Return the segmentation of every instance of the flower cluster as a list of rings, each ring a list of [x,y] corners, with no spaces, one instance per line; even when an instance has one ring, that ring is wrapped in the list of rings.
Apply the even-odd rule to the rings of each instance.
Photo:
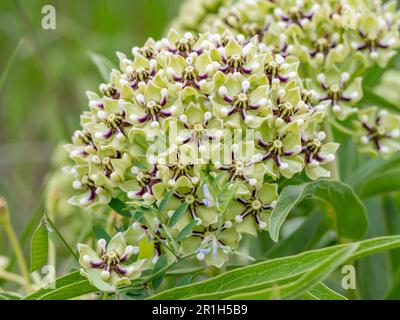
[[[367,64],[378,63],[382,68],[395,53],[395,49],[399,47],[399,15],[396,9],[396,1],[389,1],[384,4],[379,0],[374,1],[364,0],[349,1],[345,0],[316,1],[306,0],[279,0],[275,1],[255,0],[242,0],[221,8],[217,17],[200,26],[198,31],[210,30],[222,33],[227,30],[249,37],[258,36],[260,40],[271,46],[283,56],[294,54],[302,61],[315,68],[326,66],[343,62],[350,56],[359,57]]]
[[[242,36],[210,34],[195,35],[187,32],[183,36],[172,30],[167,37],[159,41],[150,40],[141,48],[133,47],[131,59],[119,52],[120,70],[113,70],[109,82],[99,86],[100,93],[88,92],[89,109],[81,115],[82,129],[75,132],[72,143],[65,147],[75,164],[67,169],[74,177],[73,185],[77,193],[69,202],[76,205],[93,208],[105,206],[115,197],[124,202],[128,208],[143,208],[143,213],[120,238],[129,247],[111,244],[106,248],[104,242],[99,243],[99,257],[85,246],[80,246],[82,266],[86,269],[96,269],[103,280],[115,284],[138,275],[137,265],[125,265],[128,257],[143,240],[152,244],[152,257],[146,257],[155,263],[160,255],[170,251],[179,254],[194,253],[209,265],[221,267],[236,250],[243,233],[255,235],[257,231],[268,230],[268,217],[278,198],[278,179],[289,179],[303,171],[312,179],[331,176],[327,165],[334,160],[338,144],[326,141],[326,134],[321,128],[328,102],[317,100],[315,91],[305,89],[297,73],[298,62],[293,58],[285,58],[254,38],[247,40]],[[142,267],[149,266],[143,262]]]
[[[185,0],[181,6],[179,14],[177,18],[172,22],[171,27],[179,31],[195,31],[197,34],[199,25],[204,24],[205,21],[213,19],[221,6],[226,6],[230,5],[235,1],[231,0]]]
[[[314,92],[316,100],[329,102],[328,116],[335,121],[343,121],[350,117],[356,117],[363,94],[360,70],[365,70],[376,63],[380,67],[385,67],[400,45],[399,26],[400,16],[397,10],[397,1],[388,1],[384,3],[380,0],[371,1],[367,0],[277,0],[273,1],[259,0],[239,0],[232,4],[221,7],[217,15],[204,20],[203,24],[198,26],[198,30],[218,32],[223,36],[228,31],[249,39],[256,36],[260,43],[267,45],[274,52],[283,57],[295,56],[300,62],[301,66],[299,70],[300,76],[307,79],[305,87]],[[375,151],[382,152],[376,147]]]

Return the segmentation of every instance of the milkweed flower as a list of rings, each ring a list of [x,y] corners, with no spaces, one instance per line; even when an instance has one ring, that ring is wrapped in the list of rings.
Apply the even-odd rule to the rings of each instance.
[[[107,288],[105,291],[115,291],[117,287],[123,284],[129,284],[131,280],[139,278],[146,264],[146,260],[144,259],[129,263],[129,261],[132,255],[137,255],[139,251],[139,247],[127,245],[121,233],[117,233],[108,243],[103,239],[98,240],[96,251],[85,244],[78,244],[79,258],[79,262],[82,267],[81,273],[88,278],[91,283],[100,289]]]
[[[389,112],[385,110],[380,110],[376,107],[370,107],[370,108],[359,111],[359,117],[355,122],[355,126],[357,129],[357,139],[360,144],[363,151],[367,152],[374,156],[380,154],[386,158],[400,149],[400,116]]]
[[[336,147],[321,142],[323,133],[321,122],[328,111],[317,92],[305,88],[298,72],[299,62],[293,57],[284,57],[254,37],[248,40],[242,36],[227,32],[222,35],[213,33],[195,34],[186,32],[182,35],[172,29],[166,37],[158,41],[148,40],[142,48],[132,48],[132,57],[118,52],[119,69],[112,70],[109,82],[101,85],[98,93],[88,92],[89,110],[82,113],[81,120],[82,128],[75,133],[70,144],[65,147],[75,164],[66,169],[74,178],[73,185],[77,194],[71,198],[70,203],[89,208],[106,206],[113,198],[117,198],[129,208],[138,208],[142,213],[124,233],[116,235],[106,248],[102,240],[97,255],[85,245],[80,245],[81,263],[89,277],[95,272],[104,281],[114,286],[136,277],[149,265],[141,260],[156,262],[163,253],[172,259],[171,246],[181,253],[195,252],[198,259],[209,265],[220,267],[234,254],[244,233],[256,235],[256,230],[268,230],[268,218],[276,202],[278,192],[277,183],[266,183],[265,178],[274,181],[289,179],[305,170],[310,179],[329,176],[329,170],[323,167],[333,160]],[[146,255],[134,265],[126,265],[126,251],[146,247]],[[168,194],[169,198],[163,205],[163,210],[155,214]],[[322,166],[320,170],[315,169],[317,163]]]

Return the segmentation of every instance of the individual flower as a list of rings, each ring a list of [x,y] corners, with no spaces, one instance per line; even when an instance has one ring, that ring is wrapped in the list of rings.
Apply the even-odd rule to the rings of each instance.
[[[151,165],[143,165],[140,167],[136,166],[132,166],[130,170],[132,175],[126,178],[128,179],[119,187],[126,192],[128,198],[133,200],[138,199],[143,199],[149,202],[153,202],[154,200],[153,192],[152,187],[156,184],[161,182],[160,174],[156,165],[155,164]]]
[[[305,34],[300,37],[295,37],[293,43],[289,46],[290,53],[298,57],[300,61],[311,66],[313,68],[319,68],[341,63],[349,56],[350,48],[347,41],[344,39],[343,28],[335,26],[327,16],[328,21],[324,20],[319,23],[314,23],[310,29],[305,30]]]
[[[316,121],[312,121],[302,133],[301,137],[302,149],[301,154],[304,158],[305,167],[305,171],[308,177],[313,180],[323,177],[330,177],[330,172],[327,165],[335,160],[335,153],[339,147],[338,143],[326,141],[326,133],[320,129],[320,123],[323,119]]]
[[[142,92],[139,91],[135,96],[133,103],[127,102],[122,102],[127,110],[128,117],[131,122],[144,130],[158,129],[165,120],[165,119],[174,115],[178,115],[182,110],[182,106],[179,100],[175,99],[170,99],[169,95],[168,84],[164,81],[160,80],[163,86],[164,87],[160,87],[156,84],[156,80],[149,82]]]
[[[138,260],[132,263],[128,261],[132,255],[138,255],[139,248],[127,245],[124,240],[121,233],[117,233],[110,241],[107,246],[105,239],[98,240],[97,247],[97,252],[85,244],[78,244],[79,258],[79,262],[83,269],[81,273],[88,278],[90,282],[101,290],[115,292],[118,286],[125,284],[129,284],[131,280],[137,279],[142,273],[146,260]],[[109,290],[104,290],[105,287]]]
[[[263,177],[265,173],[264,166],[261,162],[262,158],[262,154],[255,154],[254,143],[253,141],[248,141],[238,144],[233,144],[230,152],[226,155],[224,155],[224,160],[222,164],[221,161],[215,161],[214,164],[215,169],[226,172],[226,177],[222,180],[228,183],[231,183],[238,180],[245,182],[245,185],[252,187],[260,187],[263,181]],[[236,193],[242,194],[243,193],[248,193],[248,188],[241,186]]]
[[[187,253],[195,251],[197,259],[201,261],[205,260],[208,266],[209,265],[221,268],[229,258],[229,255],[236,249],[241,238],[240,234],[232,226],[232,222],[228,222],[220,230],[216,225],[212,225],[205,227],[199,227],[192,231],[191,235],[183,240],[181,248],[182,253]]]
[[[155,59],[149,59],[143,56],[138,50],[133,50],[134,57],[133,61],[127,58],[125,54],[119,52],[117,54],[120,60],[120,68],[124,73],[121,77],[120,83],[127,85],[133,90],[127,90],[127,91],[133,93],[133,91],[139,87],[139,84],[144,84],[153,79],[156,74],[157,63]],[[124,93],[122,93],[124,97],[128,97],[132,95]]]
[[[107,144],[113,145],[118,148],[126,138],[128,130],[132,125],[126,117],[126,113],[122,105],[119,100],[106,97],[104,97],[102,104],[103,108],[90,117],[92,121],[85,123],[85,128],[91,132],[95,132],[92,136],[95,143],[107,142]]]
[[[276,184],[264,183],[260,189],[254,188],[251,193],[237,198],[228,208],[227,219],[229,219],[236,222],[235,229],[240,233],[246,233],[256,235],[258,230],[268,230],[268,225],[269,215],[274,207],[278,196],[278,185]]]
[[[243,38],[240,37],[235,39],[232,36],[227,38],[227,42],[224,46],[222,42],[221,45],[218,49],[219,56],[220,58],[218,62],[220,63],[219,71],[220,71],[226,74],[231,74],[238,73],[246,75],[250,75],[255,74],[260,71],[260,68],[263,64],[263,56],[258,54],[258,48],[256,44],[255,46],[255,41],[245,42]],[[218,36],[216,40],[220,43],[220,37]]]
[[[217,223],[218,217],[216,210],[211,206],[210,207],[208,203],[202,189],[200,185],[197,185],[191,188],[180,187],[175,189],[173,196],[175,197],[188,207],[187,212],[190,216],[192,220],[197,220],[199,225],[202,224],[206,226],[211,225],[209,224]],[[184,221],[184,219],[181,220]]]
[[[93,207],[104,205],[108,204],[112,197],[110,191],[106,187],[106,181],[101,182],[97,181],[98,184],[96,184],[93,178],[88,176],[88,172],[82,175],[81,171],[89,171],[83,166],[78,167],[76,166],[68,170],[75,175],[75,179],[72,185],[75,190],[79,192],[79,194],[75,195],[68,199],[68,203],[72,205]]]
[[[268,78],[270,84],[278,82],[283,82],[285,83],[297,77],[297,71],[299,63],[295,60],[289,63],[284,59],[282,55],[276,54],[272,53],[267,54],[264,63],[264,71]]]
[[[199,155],[194,148],[187,144],[185,144],[178,147],[168,149],[167,151],[159,155],[157,161],[157,166],[160,172],[160,176],[163,182],[165,183],[170,187],[175,187],[186,186],[191,187],[198,184],[200,181],[200,167],[204,164],[203,159]]]
[[[215,97],[212,101],[214,109],[214,112],[221,120],[222,118],[227,126],[235,128],[241,128],[243,123],[250,128],[257,128],[261,126],[264,121],[266,121],[271,114],[271,110],[269,106],[266,97],[268,93],[269,87],[266,83],[262,84],[262,80],[254,79],[253,83],[247,80],[240,82],[234,78],[228,77],[218,89],[218,97]]]
[[[193,103],[190,103],[187,108],[179,118],[178,125],[179,123],[178,133],[176,140],[178,145],[182,145],[186,144],[195,150],[198,150],[200,156],[206,159],[210,159],[217,150],[221,148],[220,143],[224,135],[224,131],[223,121],[216,118],[212,112],[208,111],[204,111],[197,105]]]
[[[309,81],[310,89],[314,89],[318,96],[319,102],[329,102],[329,107],[334,117],[338,118],[339,120],[343,120],[356,112],[357,110],[354,106],[362,97],[362,79],[359,77],[353,80],[350,74],[346,72],[341,73],[337,70],[333,68],[323,73],[319,73],[316,78],[318,85],[316,85]]]
[[[400,150],[400,115],[392,114],[385,110],[380,110],[376,107],[372,107],[360,111],[358,119],[355,123],[357,134],[357,138],[360,144],[362,151],[367,152],[374,156],[380,154],[385,158]]]
[[[352,49],[358,51],[367,63],[372,62],[376,62],[381,67],[385,67],[391,57],[392,57],[396,54],[396,50],[400,45],[398,24],[395,21],[395,15],[396,5],[394,1],[390,1],[382,7],[378,9],[378,12],[374,11],[363,13],[358,15],[357,28],[355,31],[350,33],[349,37]]]
[[[297,173],[301,172],[304,166],[304,162],[301,156],[299,155],[302,149],[301,140],[301,132],[298,122],[292,122],[291,124],[286,126],[282,129],[265,129],[257,133],[256,139],[258,150],[257,152],[261,154],[260,158],[264,166],[266,174],[267,174],[274,179],[278,179],[282,175],[286,178],[290,179]]]
[[[171,28],[166,38],[161,39],[161,44],[167,51],[181,56],[185,58],[189,57],[192,53],[199,54],[203,52],[202,42],[199,42],[194,35],[190,32],[185,32],[182,37],[178,32]]]
[[[182,93],[182,100],[194,95],[198,95],[200,93],[209,94],[212,89],[212,77],[215,72],[215,66],[208,52],[205,52],[199,55],[195,53],[185,58],[179,55],[168,55],[168,66],[166,70],[169,75],[169,81],[173,83],[176,91]]]

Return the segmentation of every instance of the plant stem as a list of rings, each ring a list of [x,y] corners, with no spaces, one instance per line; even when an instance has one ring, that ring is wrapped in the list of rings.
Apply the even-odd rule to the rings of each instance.
[[[108,292],[104,292],[102,296],[102,300],[108,300],[109,294]]]
[[[48,264],[54,267],[55,270],[56,266],[56,247],[54,242],[50,241],[49,243],[48,252]],[[49,217],[52,219],[54,219],[54,211],[52,210],[50,211],[49,212]]]
[[[342,125],[335,120],[334,119],[330,119],[328,120],[330,124],[331,125],[336,129],[347,135],[351,136],[352,137],[354,136],[354,132],[351,130]]]
[[[13,249],[20,271],[24,279],[24,287],[27,294],[31,292],[30,274],[27,265],[26,261],[24,257],[23,252],[14,230],[11,223],[9,211],[7,203],[5,199],[0,197],[0,223],[4,228],[4,229]]]
[[[31,293],[30,274],[27,265],[26,261],[23,254],[22,249],[19,244],[17,237],[13,228],[10,223],[8,223],[4,225],[4,227],[5,231],[10,241],[12,247],[14,251],[19,268],[22,275],[24,279],[24,287],[27,294]]]
[[[24,41],[24,38],[22,38],[18,43],[11,56],[8,61],[4,70],[1,75],[0,80],[0,92],[2,91],[5,81],[9,73],[11,68],[14,63],[15,59],[18,54],[21,47]]]
[[[157,272],[148,277],[143,283],[143,285],[146,284],[152,280],[157,277],[161,274],[165,273],[166,271],[170,269],[178,263],[178,262],[191,257],[195,255],[195,251],[191,253],[187,254],[180,257],[169,264]]]
[[[8,272],[4,270],[0,270],[0,278],[17,283],[18,284],[24,286],[25,284],[25,279],[19,275],[18,275],[14,273]]]
[[[193,252],[186,254],[179,257],[175,260],[157,272],[152,274],[146,279],[140,283],[136,281],[134,282],[129,286],[120,288],[119,292],[122,292],[130,290],[136,286],[138,288],[143,288],[148,283],[155,278],[164,273],[173,267],[178,263],[183,260],[195,256],[196,252]]]
[[[64,238],[58,231],[54,224],[48,216],[49,215],[45,214],[45,221],[52,231],[54,231],[57,236],[75,259],[79,264],[79,258],[72,248],[69,245]]]

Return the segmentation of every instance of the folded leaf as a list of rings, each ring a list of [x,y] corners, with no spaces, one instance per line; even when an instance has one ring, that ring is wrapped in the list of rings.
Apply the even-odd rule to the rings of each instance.
[[[270,216],[270,236],[276,242],[278,241],[280,228],[291,210],[302,201],[310,198],[318,201],[329,222],[341,238],[356,240],[360,239],[365,235],[367,227],[367,220],[366,209],[361,201],[354,192],[351,187],[339,181],[323,179],[300,185],[284,187],[278,199],[276,206]]]

